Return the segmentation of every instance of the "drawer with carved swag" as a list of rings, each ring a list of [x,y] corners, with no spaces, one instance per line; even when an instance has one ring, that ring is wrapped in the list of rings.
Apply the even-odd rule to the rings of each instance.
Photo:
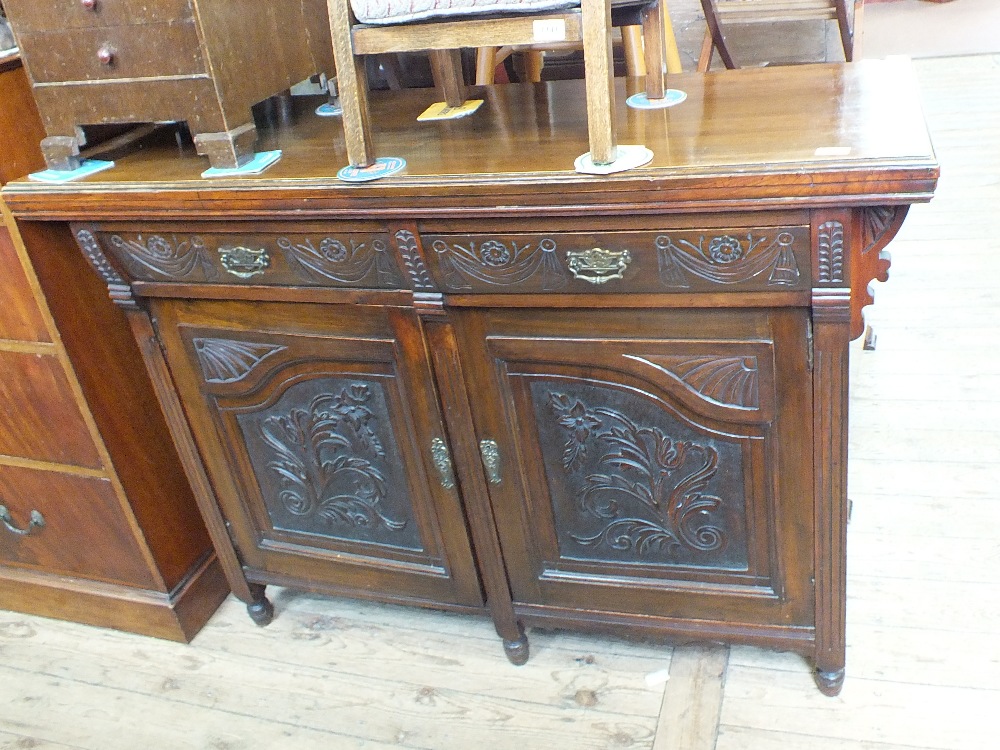
[[[777,227],[684,229],[651,231],[466,234],[423,234],[422,243],[431,274],[443,291],[453,293],[655,293],[744,291],[792,291],[810,288],[810,234],[808,226],[781,226]]]
[[[131,281],[179,283],[286,286],[313,286],[367,289],[403,289],[407,284],[389,244],[389,235],[379,227],[350,225],[336,231],[325,230],[309,231],[311,227],[298,225],[290,232],[272,231],[256,223],[252,229],[268,231],[233,231],[230,224],[224,232],[211,225],[195,230],[189,225],[179,228],[166,225],[138,230],[109,227],[78,226],[74,228],[77,240],[88,257],[99,258],[102,253]]]

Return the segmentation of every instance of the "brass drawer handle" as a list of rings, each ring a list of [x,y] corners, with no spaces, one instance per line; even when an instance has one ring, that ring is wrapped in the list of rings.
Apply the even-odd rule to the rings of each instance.
[[[23,529],[15,525],[11,515],[6,506],[0,504],[0,522],[12,533],[21,536],[26,536],[32,533],[35,528],[42,529],[45,525],[45,521],[43,516],[38,510],[32,510],[30,514],[30,519],[27,528]]]
[[[455,486],[455,481],[452,463],[449,451],[445,443],[441,438],[436,437],[431,440],[431,452],[434,463],[440,475],[440,481],[443,488],[450,489]]]
[[[582,252],[567,252],[567,264],[574,277],[594,284],[601,284],[613,279],[621,279],[625,270],[631,261],[631,256],[629,250],[611,251],[596,247]]]
[[[270,265],[270,256],[265,248],[254,250],[244,247],[238,246],[236,247],[223,247],[218,250],[223,268],[228,272],[240,278],[249,278],[263,273]]]
[[[500,455],[498,445],[494,440],[480,440],[480,450],[483,464],[486,470],[488,480],[490,484],[499,485],[502,480],[500,468]]]

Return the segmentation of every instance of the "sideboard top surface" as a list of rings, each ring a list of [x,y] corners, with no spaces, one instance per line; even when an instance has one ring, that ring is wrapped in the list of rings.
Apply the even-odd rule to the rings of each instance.
[[[220,179],[201,178],[207,163],[167,129],[115,157],[116,168],[78,182],[56,185],[19,181],[6,187],[3,195],[17,216],[32,219],[108,219],[157,216],[252,217],[363,215],[469,215],[505,210],[526,215],[559,206],[562,213],[709,210],[778,207],[782,205],[907,204],[930,199],[939,170],[924,122],[915,77],[907,59],[894,59],[841,65],[809,65],[670,76],[669,85],[687,92],[687,100],[674,108],[643,111],[626,108],[624,98],[639,81],[618,79],[617,135],[620,144],[644,144],[654,152],[650,165],[609,176],[580,175],[571,169],[574,159],[588,149],[583,84],[578,80],[478,89],[485,101],[481,111],[466,119],[418,124],[415,117],[437,97],[433,88],[373,95],[374,140],[378,155],[402,157],[408,162],[404,173],[370,183],[350,184],[336,180],[336,171],[347,164],[340,119],[313,115],[318,100],[300,97],[292,124],[262,127],[258,150],[282,148],[283,158],[261,175]]]

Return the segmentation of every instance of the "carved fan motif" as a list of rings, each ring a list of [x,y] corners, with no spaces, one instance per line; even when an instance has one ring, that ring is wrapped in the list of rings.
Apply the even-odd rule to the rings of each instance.
[[[216,383],[226,383],[239,381],[248,375],[256,365],[272,354],[285,350],[284,346],[261,343],[210,338],[194,338],[193,342],[202,370],[207,382]]]
[[[710,400],[723,405],[744,408],[757,408],[759,404],[759,378],[757,357],[753,356],[728,357],[676,355],[624,355],[630,359],[646,363],[675,377],[692,390]]]

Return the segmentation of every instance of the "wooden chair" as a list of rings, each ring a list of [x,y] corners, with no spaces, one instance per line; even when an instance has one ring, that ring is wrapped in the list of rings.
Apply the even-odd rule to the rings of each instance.
[[[699,71],[707,71],[710,65],[713,49],[717,51],[726,68],[731,69],[738,67],[727,45],[725,34],[727,24],[771,23],[798,20],[837,20],[846,61],[852,61],[854,54],[855,5],[861,6],[864,0],[701,0],[708,28],[698,66]]]
[[[459,106],[466,98],[458,50],[467,47],[526,45],[538,41],[539,28],[549,36],[552,29],[564,29],[566,42],[583,43],[590,152],[592,161],[599,166],[613,163],[617,155],[613,126],[614,88],[611,52],[611,0],[566,0],[562,9],[499,16],[478,14],[467,8],[464,14],[397,23],[385,19],[379,25],[358,23],[349,0],[328,0],[331,30],[343,115],[348,160],[353,167],[366,167],[375,163],[364,69],[357,57],[365,55],[400,52],[429,51],[435,77],[449,106]],[[474,6],[482,14],[483,2]]]
[[[612,26],[620,29],[625,56],[626,74],[631,77],[648,77],[648,71],[663,70],[664,64],[668,73],[681,73],[681,65],[666,0],[612,0]],[[496,66],[514,53],[522,53],[525,64],[525,79],[534,83],[540,82],[546,51],[564,48],[578,48],[579,45],[557,45],[533,44],[523,47],[480,47],[477,51],[475,84],[480,85],[493,85]],[[663,77],[654,75],[647,79],[647,96],[652,99],[663,97]],[[660,25],[664,29],[661,36]]]

